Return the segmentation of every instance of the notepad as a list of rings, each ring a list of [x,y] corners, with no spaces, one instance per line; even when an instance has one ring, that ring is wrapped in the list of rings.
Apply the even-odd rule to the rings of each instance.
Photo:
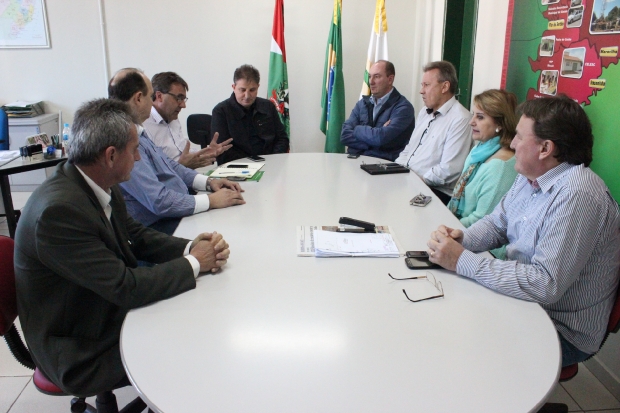
[[[315,257],[374,257],[399,258],[399,250],[391,235],[384,233],[346,233],[319,230],[314,231],[315,253]]]
[[[228,178],[232,177],[239,178],[245,178],[250,179],[263,167],[265,163],[255,162],[230,162],[220,166],[209,176],[215,178]]]

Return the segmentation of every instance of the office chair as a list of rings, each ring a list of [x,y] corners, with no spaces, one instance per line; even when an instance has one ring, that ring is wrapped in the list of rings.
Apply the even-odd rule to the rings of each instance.
[[[600,350],[608,338],[610,333],[614,332],[615,334],[620,328],[620,288],[619,288],[616,295],[616,299],[611,311],[605,336],[599,348]],[[571,365],[563,367],[560,373],[559,382],[564,382],[569,380],[578,374],[578,363],[576,363]],[[537,413],[564,413],[568,412],[568,406],[556,403],[546,403]],[[594,353],[584,361],[588,360],[597,353]]]
[[[9,132],[8,117],[4,110],[0,107],[0,150],[9,150]]]
[[[49,380],[45,376],[36,366],[27,348],[23,342],[18,331],[13,323],[17,317],[17,303],[13,257],[14,253],[14,240],[8,237],[0,236],[0,276],[0,336],[3,336],[11,352],[18,362],[28,368],[34,370],[33,379],[36,388],[44,394],[61,396],[68,395]],[[86,403],[84,397],[74,397],[71,401],[70,412],[75,413],[141,413],[147,406],[139,397],[132,401],[119,412],[115,396],[111,390],[97,394],[96,408]]]
[[[203,148],[207,147],[211,138],[211,122],[212,116],[207,114],[193,114],[187,117],[187,127],[189,140],[194,143],[199,145]]]

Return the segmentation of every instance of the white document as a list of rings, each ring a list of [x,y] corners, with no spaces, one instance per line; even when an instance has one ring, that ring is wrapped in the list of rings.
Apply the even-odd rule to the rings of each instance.
[[[297,256],[304,257],[317,257],[315,249],[315,236],[314,232],[322,230],[324,231],[339,232],[342,225],[327,226],[314,225],[310,226],[297,226]],[[390,234],[400,253],[403,250],[398,241],[398,240],[389,226],[381,226],[379,225],[375,227],[376,233],[383,234]]]
[[[264,162],[253,162],[251,161],[245,162],[233,161],[220,166],[210,175],[210,177],[217,178],[242,177],[249,179],[253,177],[264,165]]]
[[[6,107],[17,108],[27,108],[33,105],[40,103],[40,101],[38,102],[18,101],[17,101],[3,105]]]
[[[391,234],[381,233],[359,233],[337,232],[318,230],[314,231],[315,251],[316,257],[389,257],[398,258],[400,254]]]
[[[19,157],[20,157],[20,151],[18,150],[0,150],[0,166],[1,166]]]

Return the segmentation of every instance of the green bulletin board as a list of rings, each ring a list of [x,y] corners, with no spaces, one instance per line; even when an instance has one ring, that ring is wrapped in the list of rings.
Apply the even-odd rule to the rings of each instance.
[[[510,0],[502,81],[502,87],[515,93],[520,101],[563,93],[573,98],[581,104],[592,122],[594,135],[594,150],[591,168],[605,181],[616,201],[620,201],[620,108],[618,104],[620,95],[620,73],[618,49],[620,42],[620,0]]]

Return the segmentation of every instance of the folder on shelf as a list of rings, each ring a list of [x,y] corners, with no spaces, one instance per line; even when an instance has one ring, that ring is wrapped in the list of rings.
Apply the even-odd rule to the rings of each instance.
[[[32,117],[40,115],[44,113],[43,108],[43,102],[31,102],[17,101],[4,105],[3,108],[9,118]]]

